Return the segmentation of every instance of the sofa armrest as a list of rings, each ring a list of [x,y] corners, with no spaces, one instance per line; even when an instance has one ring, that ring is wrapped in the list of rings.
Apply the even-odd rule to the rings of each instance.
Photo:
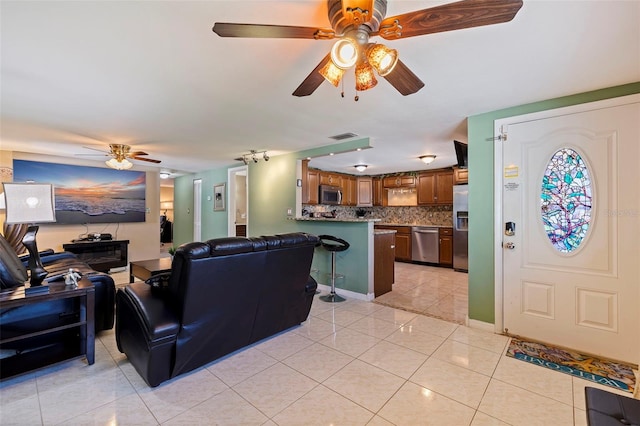
[[[153,292],[151,286],[145,283],[135,283],[129,285],[123,289],[118,289],[116,297],[116,315],[118,319],[126,315],[129,321],[134,317],[144,333],[149,342],[156,342],[168,338],[175,338],[179,330],[180,326],[178,318],[170,308],[170,305],[161,297]]]
[[[640,400],[616,394],[596,388],[587,386],[585,389],[585,399],[587,422],[588,426],[599,426],[620,425],[624,424],[631,425],[635,425],[640,424]]]

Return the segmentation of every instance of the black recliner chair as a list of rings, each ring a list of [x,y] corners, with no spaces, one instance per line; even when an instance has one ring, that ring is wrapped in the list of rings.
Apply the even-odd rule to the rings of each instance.
[[[87,264],[78,259],[73,253],[65,252],[54,253],[52,249],[40,252],[43,266],[49,272],[45,281],[53,279],[64,279],[63,276],[70,268],[77,269],[81,274],[92,282],[95,288],[95,332],[113,328],[115,315],[115,284],[113,278],[107,274],[95,271]],[[63,316],[67,312],[71,310],[68,304],[73,302],[69,300],[54,300],[30,306],[0,310],[0,328],[7,331],[12,327],[19,327],[24,330],[32,327],[37,331],[40,322],[45,321],[50,322],[53,315]],[[0,235],[0,291],[11,291],[15,288],[24,285],[28,278],[27,269],[28,255],[18,257],[2,235]]]

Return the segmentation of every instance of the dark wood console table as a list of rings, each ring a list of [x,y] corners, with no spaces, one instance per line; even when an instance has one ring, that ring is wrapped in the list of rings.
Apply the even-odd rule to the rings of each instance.
[[[15,354],[0,359],[0,380],[76,358],[86,357],[88,364],[95,364],[95,320],[94,316],[95,296],[95,288],[89,279],[81,278],[77,287],[67,286],[62,282],[49,283],[49,292],[30,295],[26,296],[22,287],[0,292],[0,309],[4,311],[61,299],[73,299],[74,310],[70,312],[51,312],[48,317],[38,318],[38,329],[27,326],[21,321],[1,325],[0,332],[0,350],[11,352],[15,351]],[[50,337],[45,345],[38,339],[45,339]]]
[[[79,259],[87,263],[94,269],[101,272],[108,272],[110,268],[126,267],[128,263],[128,248],[129,240],[97,240],[93,241],[90,240],[86,241],[76,241],[72,243],[63,244],[63,249],[77,255]]]

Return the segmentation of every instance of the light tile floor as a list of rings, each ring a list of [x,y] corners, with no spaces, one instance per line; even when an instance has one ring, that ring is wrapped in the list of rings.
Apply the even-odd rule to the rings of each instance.
[[[87,424],[186,425],[474,425],[585,425],[584,385],[599,386],[583,380],[505,357],[508,338],[419,314],[352,299],[335,305],[321,301],[316,296],[309,318],[304,324],[258,343],[154,388],[149,388],[116,347],[114,330],[99,333],[96,343],[96,363],[90,367],[83,360],[76,360],[0,383],[0,425],[82,425]]]
[[[467,273],[455,271],[452,269],[400,262],[395,262],[395,281],[391,291],[374,299],[380,304],[430,316],[465,325],[468,311],[468,280]]]

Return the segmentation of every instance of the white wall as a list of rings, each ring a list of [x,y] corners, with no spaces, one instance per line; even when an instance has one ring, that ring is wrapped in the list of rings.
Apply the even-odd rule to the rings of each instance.
[[[57,251],[62,251],[62,245],[86,233],[111,233],[114,239],[129,240],[129,261],[159,258],[160,254],[160,231],[159,218],[160,188],[159,169],[147,167],[142,167],[136,164],[132,170],[146,171],[146,204],[147,208],[146,221],[142,223],[70,225],[42,224],[37,235],[37,244],[39,250],[51,248]],[[2,166],[9,167],[13,159],[48,162],[62,164],[69,164],[98,167],[106,167],[102,161],[92,161],[79,158],[78,159],[26,153],[1,151]],[[0,224],[4,224],[4,213],[0,218]]]

